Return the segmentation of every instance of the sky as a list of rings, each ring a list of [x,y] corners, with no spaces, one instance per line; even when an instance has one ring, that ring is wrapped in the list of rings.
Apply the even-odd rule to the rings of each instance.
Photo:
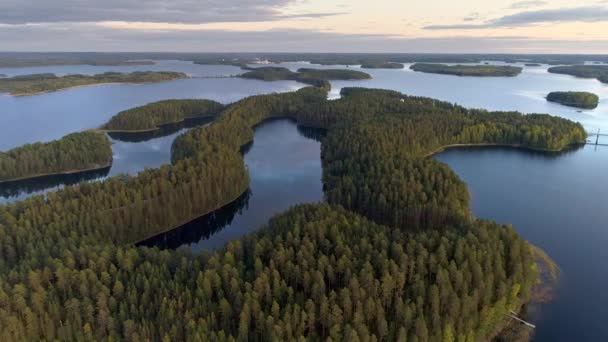
[[[349,0],[136,0],[0,0],[0,51],[149,51],[172,52],[373,52],[430,53],[587,53],[608,54],[608,0]]]

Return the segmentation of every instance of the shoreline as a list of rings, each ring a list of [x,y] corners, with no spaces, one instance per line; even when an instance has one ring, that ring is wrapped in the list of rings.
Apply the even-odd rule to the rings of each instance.
[[[232,199],[223,204],[219,205],[213,209],[201,214],[181,221],[177,224],[168,229],[155,233],[144,238],[127,244],[132,244],[137,246],[137,245],[154,238],[179,228],[184,225],[201,217],[209,215],[217,211],[222,209],[235,202],[242,196],[249,191],[249,183],[247,188],[242,192]]]
[[[9,183],[46,177],[53,176],[71,175],[84,172],[102,170],[111,167],[113,164],[113,160],[108,163],[108,164],[97,167],[88,168],[84,169],[72,170],[57,172],[40,174],[29,176],[27,176],[5,180],[0,180],[0,185]]]
[[[96,83],[86,84],[71,86],[54,90],[43,91],[31,93],[15,93],[5,92],[4,94],[8,96],[18,97],[22,97],[40,95],[44,94],[57,92],[79,88],[86,87],[98,86],[107,85],[131,85],[135,86],[168,82],[178,80],[192,78],[190,77],[183,77],[168,80],[145,82],[110,82]]]
[[[104,133],[143,133],[152,132],[160,130],[165,126],[185,123],[185,122],[189,120],[193,120],[209,118],[214,118],[218,115],[206,115],[204,116],[186,117],[179,121],[170,122],[162,123],[155,127],[156,128],[151,128],[132,130],[108,129],[98,128],[100,129],[93,129],[93,131]]]
[[[432,157],[437,154],[444,152],[445,150],[472,147],[504,147],[523,150],[531,151],[535,152],[554,153],[559,153],[564,152],[573,147],[587,144],[584,142],[567,145],[563,148],[558,150],[554,149],[546,149],[530,147],[524,145],[518,144],[508,144],[486,143],[473,143],[451,144],[442,146],[435,150],[424,155],[425,158]]]

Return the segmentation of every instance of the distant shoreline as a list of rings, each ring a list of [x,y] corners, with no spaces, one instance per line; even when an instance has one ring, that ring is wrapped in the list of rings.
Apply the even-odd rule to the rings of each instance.
[[[0,180],[0,185],[3,184],[27,180],[39,178],[51,176],[71,175],[84,172],[102,170],[110,167],[113,165],[113,161],[106,164],[101,166],[88,168],[84,169],[72,170],[57,172],[47,173],[21,177],[4,180]]]
[[[84,87],[88,87],[106,85],[132,85],[136,86],[143,85],[161,83],[168,82],[183,79],[188,79],[193,77],[187,76],[189,77],[184,77],[168,80],[145,82],[113,82],[95,83],[79,85],[71,86],[54,90],[43,91],[31,93],[5,93],[7,96],[20,97],[32,96],[50,93],[56,92],[78,88]]]

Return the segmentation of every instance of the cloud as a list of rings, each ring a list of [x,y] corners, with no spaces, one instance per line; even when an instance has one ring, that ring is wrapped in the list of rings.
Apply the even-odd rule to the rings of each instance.
[[[160,0],[59,0],[52,1],[46,0],[1,0],[0,5],[0,23],[13,24],[37,23],[72,22],[125,21],[131,21],[165,23],[200,23],[223,22],[248,22],[300,18],[313,18],[336,15],[341,13],[316,13],[284,14],[282,10],[287,6],[298,3],[299,0],[177,0],[170,1]]]
[[[595,22],[608,21],[608,8],[603,6],[589,6],[583,7],[526,11],[487,21],[486,23],[478,24],[435,25],[425,26],[424,29],[429,30],[461,30],[486,29],[508,27],[514,27],[527,26],[535,24],[562,22]]]
[[[545,1],[535,0],[529,0],[527,1],[519,1],[512,4],[507,8],[512,9],[519,9],[537,7],[543,6],[549,4]]]
[[[390,35],[370,34],[345,34],[317,31],[280,29],[259,31],[190,30],[186,31],[166,30],[124,30],[87,23],[58,24],[0,25],[0,39],[3,43],[0,47],[3,51],[93,51],[157,52],[161,51],[184,52],[315,52],[354,52],[437,53],[507,53],[511,52],[532,53],[608,53],[608,40],[546,40],[515,36],[491,37],[471,37],[405,38]]]

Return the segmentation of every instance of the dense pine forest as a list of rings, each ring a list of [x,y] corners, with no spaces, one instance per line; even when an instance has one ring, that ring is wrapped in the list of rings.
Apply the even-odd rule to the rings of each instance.
[[[114,131],[132,131],[155,130],[159,128],[159,126],[169,124],[181,122],[188,118],[192,118],[210,116],[215,116],[224,109],[225,106],[215,101],[207,100],[166,100],[152,103],[120,112],[111,118],[102,128],[103,130]]]
[[[599,97],[595,94],[588,92],[582,92],[569,91],[565,92],[552,92],[547,95],[547,101],[559,103],[568,106],[586,109],[593,109],[597,107],[599,103]]]
[[[584,141],[585,133],[579,124],[546,115],[529,115],[471,110],[432,99],[406,96],[395,92],[357,88],[345,89],[341,100],[326,101],[326,89],[310,87],[292,93],[252,96],[228,106],[210,126],[192,129],[176,139],[172,148],[172,164],[142,172],[136,177],[120,176],[100,182],[70,186],[56,192],[0,207],[0,340],[190,340],[194,341],[327,339],[340,340],[480,341],[493,336],[505,321],[505,313],[526,301],[537,276],[529,245],[510,228],[473,218],[469,213],[467,188],[447,166],[426,157],[442,145],[468,143],[499,143],[539,149],[559,150]],[[225,205],[247,191],[249,179],[239,148],[252,140],[255,125],[272,117],[290,117],[305,126],[328,128],[328,137],[321,143],[327,204],[299,206],[275,218],[258,233],[230,242],[223,250],[193,256],[185,252],[136,247],[132,244]]]
[[[410,67],[410,69],[419,72],[440,74],[460,76],[492,77],[514,77],[520,74],[522,70],[522,67],[489,65],[451,65],[439,64],[417,63]]]
[[[110,141],[105,135],[93,132],[83,132],[68,135],[60,139],[46,143],[39,143],[29,144],[4,152],[0,152],[0,182],[54,174],[68,173],[108,167],[112,162],[112,151]]]
[[[40,93],[50,92],[73,87],[90,85],[108,83],[132,83],[136,84],[143,83],[150,83],[166,81],[189,77],[186,74],[178,72],[149,72],[137,72],[129,73],[107,72],[91,76],[76,74],[63,76],[59,77],[54,74],[47,73],[43,74],[23,75],[0,79],[0,92],[5,92],[14,95],[34,95]]]

